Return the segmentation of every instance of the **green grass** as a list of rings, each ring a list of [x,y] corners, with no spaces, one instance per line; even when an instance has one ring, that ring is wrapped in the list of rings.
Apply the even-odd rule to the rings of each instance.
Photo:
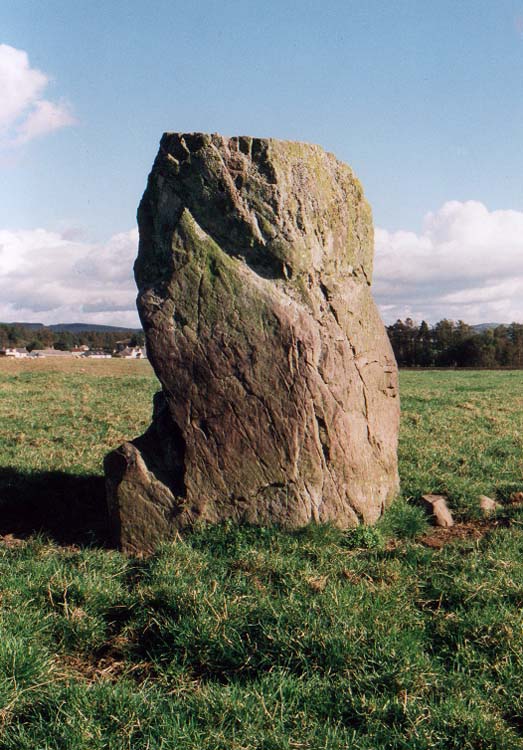
[[[457,518],[473,517],[477,510],[477,495],[482,494],[506,501],[511,493],[523,489],[523,371],[421,371],[406,371],[401,373],[402,412],[402,427],[399,451],[400,471],[404,496],[416,498],[427,492],[446,494]]]
[[[465,521],[476,518],[477,493],[496,495],[504,503],[512,491],[522,489],[519,429],[523,426],[523,373],[402,372],[403,423],[400,456],[403,494],[377,527],[344,532],[330,527],[310,527],[294,533],[229,525],[199,529],[146,560],[129,559],[98,544],[95,532],[89,538],[87,522],[60,538],[61,526],[45,515],[50,495],[62,521],[73,521],[65,506],[94,513],[91,494],[99,491],[100,461],[106,451],[145,428],[156,383],[146,363],[105,363],[80,371],[80,367],[24,369],[21,365],[0,368],[0,473],[0,496],[29,510],[25,532],[37,518],[43,531],[22,541],[8,537],[0,545],[0,749],[5,750],[185,750],[401,749],[450,748],[510,750],[523,747],[523,512],[508,503],[481,537],[459,539],[438,550],[422,544],[428,523],[416,501],[423,492],[445,492],[455,515]]]

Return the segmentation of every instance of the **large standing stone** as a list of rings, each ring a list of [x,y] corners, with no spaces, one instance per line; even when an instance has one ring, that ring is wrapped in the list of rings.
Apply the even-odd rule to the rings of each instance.
[[[139,290],[137,305],[146,335],[149,356],[163,389],[156,398],[152,425],[145,434],[108,455],[105,462],[109,506],[119,544],[128,552],[144,552],[197,520],[215,522],[228,518],[242,522],[296,527],[311,522],[332,522],[344,528],[377,519],[398,489],[397,446],[399,407],[396,363],[370,292],[373,251],[373,229],[370,209],[350,168],[316,145],[246,137],[226,138],[218,135],[166,133],[163,137],[138,213],[140,244],[134,272]]]

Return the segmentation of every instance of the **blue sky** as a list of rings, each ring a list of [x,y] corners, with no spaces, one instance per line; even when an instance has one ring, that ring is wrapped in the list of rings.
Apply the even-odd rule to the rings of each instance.
[[[135,248],[134,214],[163,130],[202,131],[270,136],[318,143],[351,165],[363,183],[377,226],[375,292],[386,321],[407,315],[434,321],[445,316],[471,321],[523,319],[523,53],[523,1],[429,2],[248,1],[154,2],[36,2],[3,0],[0,10],[0,142],[0,319],[30,319],[53,323],[67,315],[86,320],[124,323],[135,319],[130,267]],[[104,278],[104,265],[115,262],[127,267]],[[11,99],[2,95],[2,87],[10,87]],[[33,290],[29,276],[42,282]],[[9,50],[27,55],[25,62]]]

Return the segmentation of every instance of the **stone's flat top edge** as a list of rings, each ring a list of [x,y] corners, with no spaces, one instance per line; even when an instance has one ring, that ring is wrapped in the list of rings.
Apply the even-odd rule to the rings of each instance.
[[[216,132],[211,133],[198,131],[190,132],[165,131],[160,140],[160,150],[165,147],[168,151],[173,142],[175,146],[179,144],[190,152],[196,152],[206,145],[213,145],[220,148],[220,144],[225,145],[232,144],[234,149],[245,153],[253,148],[260,149],[264,151],[270,150],[271,146],[278,146],[290,151],[296,149],[304,155],[308,152],[312,154],[322,154],[346,168],[354,175],[353,171],[349,164],[337,157],[335,153],[327,150],[321,145],[304,141],[296,141],[271,137],[265,137],[246,135],[227,136]]]
[[[164,131],[160,140],[174,138],[183,139],[187,138],[192,140],[200,138],[205,139],[218,139],[224,141],[231,141],[236,142],[244,140],[259,143],[275,143],[285,145],[290,145],[304,147],[319,150],[330,155],[335,156],[332,152],[328,151],[319,144],[302,141],[298,141],[273,137],[267,137],[247,135],[243,134],[230,136],[215,132],[191,131],[193,132],[169,131]]]

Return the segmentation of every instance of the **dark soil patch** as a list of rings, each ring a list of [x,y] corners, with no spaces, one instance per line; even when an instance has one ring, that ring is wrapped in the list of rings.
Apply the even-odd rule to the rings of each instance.
[[[123,677],[128,677],[139,683],[152,676],[154,671],[151,663],[143,661],[134,664],[125,659],[122,655],[108,651],[104,656],[63,654],[57,657],[57,670],[62,678],[84,681],[94,683],[102,680],[116,682]]]
[[[432,528],[430,532],[419,539],[422,544],[433,549],[440,549],[449,544],[464,541],[475,541],[479,540],[492,530],[506,524],[498,519],[484,519],[486,520],[472,521],[457,523],[450,528],[438,527]]]

